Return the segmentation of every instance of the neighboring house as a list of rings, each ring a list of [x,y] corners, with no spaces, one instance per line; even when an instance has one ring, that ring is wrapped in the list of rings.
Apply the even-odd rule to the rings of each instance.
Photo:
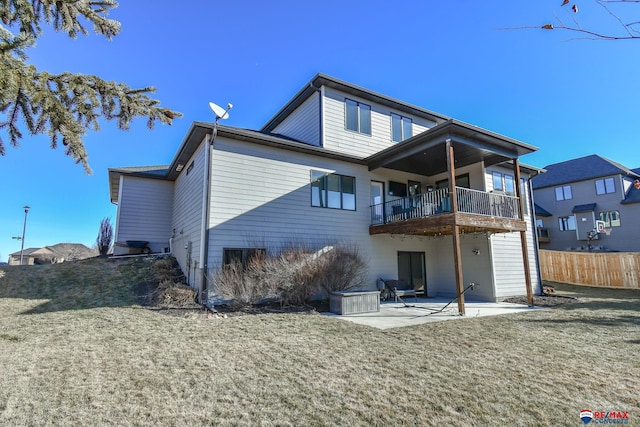
[[[61,243],[53,245],[47,246],[41,248],[30,248],[22,250],[22,256],[23,260],[22,265],[47,264],[78,260],[97,256],[97,252],[82,244],[72,243]],[[10,254],[9,259],[9,265],[20,265],[21,251]]]
[[[15,252],[9,255],[9,265],[21,265],[21,255],[22,257],[22,265],[30,265],[48,263],[46,264],[52,263],[52,259],[54,259],[55,255],[52,251],[45,247],[46,248],[28,248],[21,251]]]
[[[541,249],[562,250],[627,251],[640,251],[640,188],[640,169],[633,170],[598,155],[591,155],[546,166],[546,172],[532,179],[540,244]],[[596,221],[602,221],[605,228],[611,233],[592,233],[597,227]]]
[[[533,231],[528,179],[541,170],[520,165],[519,157],[537,150],[532,146],[353,85],[319,73],[288,102],[260,131],[195,122],[191,125],[170,166],[109,168],[110,200],[118,205],[115,235],[115,255],[128,253],[126,240],[146,240],[153,252],[173,252],[189,281],[208,300],[216,300],[214,284],[209,283],[209,274],[232,260],[242,260],[254,253],[298,240],[322,242],[334,240],[355,244],[369,265],[369,289],[376,289],[377,278],[400,278],[425,289],[428,296],[455,296],[471,281],[481,285],[466,294],[468,298],[491,301],[538,291],[540,286],[535,237]],[[518,203],[521,192],[525,203]]]

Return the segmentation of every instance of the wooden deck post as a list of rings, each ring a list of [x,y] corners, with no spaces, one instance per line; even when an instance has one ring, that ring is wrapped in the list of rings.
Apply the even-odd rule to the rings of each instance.
[[[531,277],[527,242],[526,231],[520,231],[520,236],[524,269],[526,289],[528,305],[533,307],[533,298]],[[514,158],[514,164],[515,186],[516,194],[519,200],[519,207],[520,219],[525,220],[524,212],[525,200],[522,194],[520,180],[521,180],[519,162],[517,158]]]
[[[463,290],[463,282],[462,261],[460,245],[460,230],[454,219],[454,224],[452,228],[452,237],[454,257],[454,265],[456,281],[456,286],[458,298],[458,310],[461,315],[465,315],[465,306]],[[449,183],[449,193],[451,204],[451,210],[455,217],[457,210],[457,200],[455,176],[455,166],[454,151],[449,138],[446,142],[447,160],[447,167]]]

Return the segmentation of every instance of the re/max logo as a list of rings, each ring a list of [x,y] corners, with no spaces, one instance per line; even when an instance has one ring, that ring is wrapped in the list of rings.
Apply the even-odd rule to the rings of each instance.
[[[627,411],[594,411],[592,416],[596,419],[629,419],[629,415]]]

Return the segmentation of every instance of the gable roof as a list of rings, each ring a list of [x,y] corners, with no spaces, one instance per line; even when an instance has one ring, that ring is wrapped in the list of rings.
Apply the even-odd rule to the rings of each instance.
[[[640,176],[638,173],[618,163],[598,155],[591,155],[545,166],[546,173],[539,175],[532,180],[532,185],[534,189],[542,188],[564,184],[591,179],[619,174],[630,176],[635,178]]]
[[[22,251],[23,256],[31,256],[35,257],[40,256],[47,256],[45,257],[53,256],[57,258],[72,259],[82,259],[98,255],[97,252],[87,247],[86,245],[77,243],[58,243],[58,244],[47,246],[40,248],[27,248]],[[19,257],[21,252],[17,251],[18,252],[11,253],[10,256]]]
[[[18,251],[10,254],[10,256],[19,257],[22,251],[22,253],[23,257],[27,256],[44,255],[53,255],[52,251],[46,247],[42,248],[27,248],[21,251]]]
[[[451,118],[440,114],[387,96],[335,78],[321,73],[318,73],[283,107],[262,127],[261,131],[270,132],[274,130],[282,121],[305,101],[314,93],[319,90],[321,86],[325,86],[390,108],[432,121],[438,124],[450,119]]]
[[[634,184],[632,184],[625,195],[625,199],[621,202],[621,204],[625,204],[640,203],[640,189],[636,189]],[[640,168],[632,170],[635,172],[640,172]]]

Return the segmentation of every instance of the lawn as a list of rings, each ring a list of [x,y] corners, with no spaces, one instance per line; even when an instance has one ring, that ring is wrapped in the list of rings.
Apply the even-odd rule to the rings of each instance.
[[[347,425],[351,426],[428,425],[582,425],[578,413],[586,408],[596,411],[629,411],[631,425],[640,424],[640,292],[556,286],[557,292],[584,295],[579,302],[521,314],[464,319],[382,331],[314,313],[262,314],[215,319],[196,312],[186,316],[172,316],[137,305],[136,290],[154,280],[153,261],[140,259],[112,261],[99,259],[53,266],[5,267],[0,269],[0,367],[0,425],[241,425],[254,426]]]

